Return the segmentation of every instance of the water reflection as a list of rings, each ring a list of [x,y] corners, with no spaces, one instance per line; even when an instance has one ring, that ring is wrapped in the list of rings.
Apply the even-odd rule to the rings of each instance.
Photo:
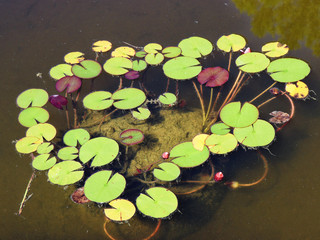
[[[273,36],[279,36],[279,41],[287,44],[292,49],[297,49],[303,41],[306,46],[312,49],[315,55],[320,55],[320,28],[319,30],[320,22],[319,13],[320,5],[320,1],[316,0],[285,0],[281,1],[275,0],[233,0],[234,3],[241,12],[246,12],[251,18],[251,24],[253,33],[260,37],[262,37],[269,33]]]

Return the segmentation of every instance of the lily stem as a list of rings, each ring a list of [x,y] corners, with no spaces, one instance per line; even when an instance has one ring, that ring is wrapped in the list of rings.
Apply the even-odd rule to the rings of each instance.
[[[248,102],[251,103],[260,97],[266,92],[274,86],[277,82],[275,82],[272,84],[267,88],[263,91],[250,101]]]

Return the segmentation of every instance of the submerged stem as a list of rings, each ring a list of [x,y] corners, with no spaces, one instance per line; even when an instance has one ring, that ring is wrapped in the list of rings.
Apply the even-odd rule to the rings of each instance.
[[[205,122],[205,110],[204,106],[203,97],[202,99],[199,91],[197,87],[195,82],[193,81],[192,80],[193,85],[199,99],[201,105],[203,118],[203,126]]]
[[[232,55],[232,51],[230,51],[229,56],[228,70],[229,73],[231,66]]]

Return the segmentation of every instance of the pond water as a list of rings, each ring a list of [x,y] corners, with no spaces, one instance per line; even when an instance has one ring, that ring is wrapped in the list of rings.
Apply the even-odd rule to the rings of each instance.
[[[30,1],[16,0],[6,1],[0,0],[1,82],[3,89],[1,96],[1,160],[0,165],[1,197],[0,239],[107,239],[103,230],[104,217],[101,209],[73,204],[68,197],[73,189],[59,187],[49,183],[45,173],[38,174],[31,187],[32,197],[27,203],[21,216],[17,214],[27,183],[32,173],[31,161],[29,157],[20,155],[15,151],[13,141],[23,137],[26,130],[17,123],[19,111],[15,103],[16,96],[24,90],[33,87],[46,89],[51,94],[55,94],[54,83],[47,74],[50,68],[62,62],[65,54],[72,51],[83,51],[89,59],[94,57],[90,50],[92,42],[102,39],[106,39],[119,46],[125,41],[141,47],[150,42],[158,42],[164,46],[175,45],[183,39],[193,35],[207,38],[214,44],[219,37],[225,34],[236,33],[245,36],[251,49],[259,51],[262,45],[273,40],[280,40],[293,48],[288,55],[308,61],[312,71],[305,81],[312,90],[320,94],[320,67],[319,17],[320,5],[318,1],[289,0],[277,1],[258,0],[254,1],[217,1],[205,0],[199,1],[187,0],[181,1],[131,0],[68,0],[64,1],[48,0],[34,0]],[[269,160],[269,173],[266,180],[256,187],[233,190],[220,186],[208,187],[193,197],[179,199],[179,211],[172,215],[171,220],[164,220],[155,239],[275,239],[317,239],[320,235],[319,223],[320,177],[319,173],[320,163],[317,158],[319,151],[320,114],[318,100],[296,101],[296,115],[290,124],[277,134],[277,139],[268,149],[262,151]],[[217,165],[225,170],[226,178],[230,180],[236,179],[243,182],[258,178],[263,172],[262,164],[253,153],[240,151]],[[128,239],[141,239],[154,229],[156,221],[142,219],[143,226],[132,222],[131,230],[136,229]],[[51,108],[50,121],[59,129],[65,129],[64,114]],[[195,93],[191,86],[187,85],[182,88],[181,94],[190,105],[194,105]],[[276,108],[286,109],[289,103],[285,102],[265,107],[265,115]],[[96,87],[113,88],[116,83],[110,82],[97,83]],[[114,232],[121,229],[121,225],[112,227]],[[37,73],[42,73],[42,78],[35,77]]]

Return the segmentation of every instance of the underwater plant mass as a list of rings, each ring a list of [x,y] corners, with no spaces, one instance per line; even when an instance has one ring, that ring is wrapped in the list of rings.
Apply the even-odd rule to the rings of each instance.
[[[216,47],[207,39],[195,36],[184,39],[176,46],[163,47],[157,43],[150,43],[143,47],[138,47],[128,43],[111,51],[113,44],[105,40],[94,42],[92,49],[96,55],[95,59],[86,59],[83,52],[70,52],[63,57],[65,62],[52,67],[49,72],[50,77],[54,79],[57,92],[50,96],[45,90],[37,88],[27,89],[17,97],[17,104],[21,109],[18,119],[20,124],[27,128],[26,136],[17,141],[15,145],[17,152],[31,155],[33,172],[20,205],[19,214],[22,214],[31,183],[37,171],[46,171],[50,182],[61,186],[74,185],[78,188],[70,197],[75,203],[82,204],[93,202],[103,207],[105,216],[104,230],[109,239],[114,239],[107,230],[107,225],[113,222],[129,221],[138,211],[143,215],[159,220],[155,229],[146,239],[151,239],[159,230],[162,219],[169,219],[178,208],[178,195],[189,195],[217,182],[232,188],[253,186],[265,180],[268,172],[268,161],[259,149],[267,147],[274,141],[276,134],[286,126],[294,116],[295,110],[293,99],[310,99],[308,86],[302,81],[312,71],[305,61],[290,57],[284,57],[289,51],[288,45],[277,42],[268,43],[261,47],[261,52],[255,52],[247,48],[245,38],[237,34],[221,36],[216,43]],[[224,182],[222,172],[215,172],[213,161],[216,156],[224,156],[236,150],[239,146],[255,151],[264,163],[264,173],[259,179],[251,183]],[[271,85],[251,99],[238,101],[242,89],[247,87],[256,74],[266,72],[266,81],[272,81]],[[186,110],[184,100],[179,98],[179,85],[180,81],[191,81],[200,105],[201,109]],[[166,87],[161,95],[156,95],[153,90],[146,87],[147,78],[146,73],[160,67],[166,79]],[[65,111],[67,129],[58,129],[63,132],[63,136],[57,136],[57,130],[52,124],[48,123],[50,115],[45,106],[48,102],[61,111]],[[272,111],[268,120],[261,119],[259,109],[276,99],[288,101],[291,107],[290,112]],[[118,88],[113,92],[104,89],[93,91],[95,80],[102,81],[110,75],[119,80]],[[205,61],[213,55],[216,50],[226,53],[226,61],[217,66],[203,67]],[[210,175],[205,179],[193,179],[191,168],[210,170]],[[236,78],[232,79],[230,72],[233,57],[238,71]],[[258,99],[267,94],[272,95],[258,105],[252,104]],[[184,186],[190,184],[199,184],[195,188],[186,190]],[[82,92],[87,93],[83,99],[79,98]]]

